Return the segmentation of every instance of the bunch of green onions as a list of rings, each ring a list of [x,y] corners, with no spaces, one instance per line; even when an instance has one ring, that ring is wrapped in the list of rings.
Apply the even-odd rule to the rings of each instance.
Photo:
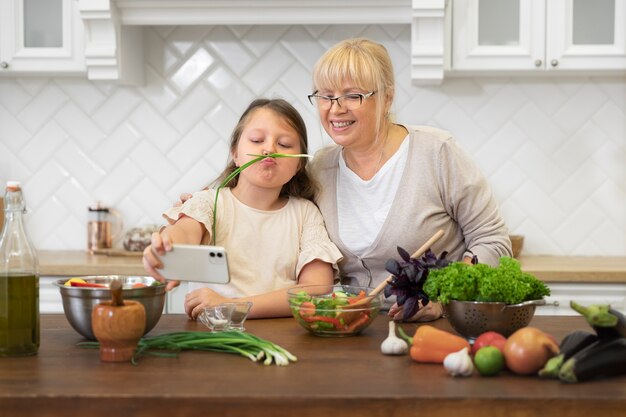
[[[212,235],[212,244],[215,245],[216,239],[216,217],[218,197],[220,190],[225,186],[242,171],[249,167],[249,166],[266,158],[275,158],[290,157],[301,158],[305,157],[308,158],[312,158],[312,156],[307,154],[291,154],[273,153],[271,154],[265,155],[247,154],[250,156],[254,156],[255,158],[235,169],[231,174],[227,176],[217,188],[216,191],[213,212]]]
[[[285,366],[297,360],[295,356],[285,349],[271,342],[248,333],[236,331],[214,332],[216,333],[197,331],[185,331],[181,332],[173,332],[151,337],[145,337],[140,340],[131,361],[135,366],[140,356],[176,357],[179,352],[186,350],[198,350],[238,354],[247,358],[254,362],[261,362],[265,365],[272,365]],[[87,348],[99,348],[99,342],[80,342],[79,346]]]

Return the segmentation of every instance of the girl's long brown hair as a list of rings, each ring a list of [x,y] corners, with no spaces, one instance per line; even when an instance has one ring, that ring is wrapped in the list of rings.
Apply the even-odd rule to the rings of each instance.
[[[257,110],[262,108],[269,109],[282,118],[294,129],[298,136],[302,154],[308,153],[308,143],[306,126],[304,121],[298,111],[284,99],[274,99],[260,98],[253,101],[243,113],[232,133],[230,144],[230,153],[233,154],[237,147],[242,133],[252,114]],[[301,158],[298,170],[292,179],[282,186],[280,197],[287,196],[298,197],[313,201],[317,187],[315,183],[306,171],[307,158]],[[220,184],[237,168],[231,156],[225,169],[211,185],[212,187],[216,187]],[[235,187],[238,182],[239,176],[236,176],[225,186],[230,187]]]

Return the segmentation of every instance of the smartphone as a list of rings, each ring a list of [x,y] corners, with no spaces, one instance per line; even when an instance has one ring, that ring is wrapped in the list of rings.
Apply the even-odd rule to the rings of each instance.
[[[166,253],[161,258],[164,267],[158,271],[164,278],[175,280],[222,284],[227,284],[230,280],[227,256],[225,248],[220,246],[192,245],[174,244],[172,250]]]

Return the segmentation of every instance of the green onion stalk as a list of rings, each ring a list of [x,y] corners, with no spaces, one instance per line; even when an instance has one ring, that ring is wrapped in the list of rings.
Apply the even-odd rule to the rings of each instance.
[[[237,168],[223,180],[216,190],[213,212],[212,233],[212,244],[215,245],[216,239],[216,226],[217,206],[219,191],[241,172],[253,164],[267,158],[280,158],[284,157],[307,158],[312,158],[312,156],[307,154],[291,154],[273,153],[271,154],[265,155],[247,154],[250,156],[255,156],[255,158]]]
[[[265,365],[275,364],[279,366],[285,366],[298,360],[295,356],[285,349],[274,343],[245,332],[233,331],[218,332],[214,333],[197,331],[184,331],[167,333],[161,335],[141,338],[131,361],[132,365],[137,365],[139,357],[147,355],[162,357],[176,357],[178,353],[184,350],[191,350],[208,351],[237,354],[247,358],[254,362],[261,362]],[[77,345],[86,348],[99,348],[99,342],[81,342]]]

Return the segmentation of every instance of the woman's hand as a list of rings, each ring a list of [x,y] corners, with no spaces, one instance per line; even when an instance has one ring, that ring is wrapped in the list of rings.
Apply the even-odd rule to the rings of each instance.
[[[174,288],[181,283],[178,281],[168,281],[158,272],[158,268],[162,268],[163,265],[160,259],[167,251],[171,251],[172,247],[172,243],[166,228],[161,232],[154,232],[151,237],[151,244],[144,249],[142,262],[146,271],[153,277],[159,281],[166,284],[166,292]]]
[[[407,321],[414,322],[424,322],[433,321],[439,318],[443,315],[443,308],[441,304],[437,302],[429,302],[425,307],[421,305],[420,301],[420,308],[416,314]],[[403,317],[403,307],[394,304],[389,310],[388,315],[390,317],[395,321],[402,321]]]
[[[184,305],[186,314],[192,319],[196,320],[198,316],[203,310],[206,307],[210,305],[214,305],[226,302],[231,302],[235,300],[221,296],[210,288],[200,288],[188,293],[185,297],[185,301]]]

